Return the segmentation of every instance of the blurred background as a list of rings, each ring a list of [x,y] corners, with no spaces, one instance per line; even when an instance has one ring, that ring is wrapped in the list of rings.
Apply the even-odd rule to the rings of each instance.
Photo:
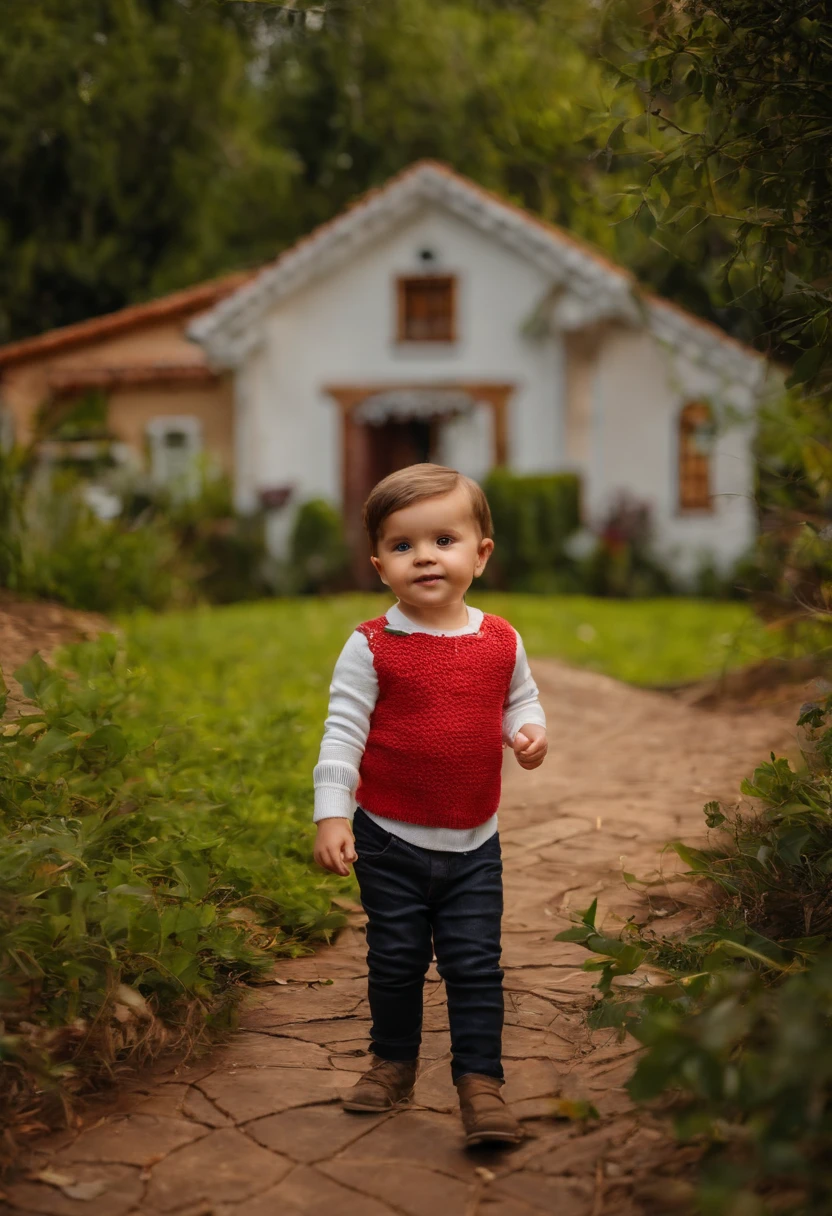
[[[498,547],[487,577],[493,589],[614,595],[754,596],[776,618],[825,601],[822,532],[830,512],[827,409],[800,388],[824,389],[826,216],[805,224],[806,184],[827,171],[812,114],[790,113],[792,127],[754,129],[760,87],[779,105],[791,83],[741,77],[719,18],[703,45],[672,7],[582,0],[335,0],[317,5],[208,0],[9,3],[0,41],[4,97],[0,109],[0,428],[4,457],[0,575],[7,588],[106,611],[375,586],[360,528],[360,503],[379,476],[418,459],[448,463],[485,482],[494,501]],[[784,31],[787,54],[826,52],[809,19]],[[723,4],[729,22],[746,6]]]

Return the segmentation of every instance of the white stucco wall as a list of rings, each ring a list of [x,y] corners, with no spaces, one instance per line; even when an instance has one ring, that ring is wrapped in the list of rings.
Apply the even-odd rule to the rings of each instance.
[[[563,348],[559,338],[532,340],[521,335],[521,325],[548,286],[543,272],[459,219],[433,206],[423,210],[402,227],[327,276],[290,295],[266,317],[258,349],[237,372],[241,410],[237,489],[240,506],[253,506],[259,488],[291,483],[295,503],[318,495],[340,503],[342,488],[340,407],[322,390],[332,384],[434,383],[473,380],[516,384],[508,409],[509,462],[516,471],[540,472],[558,469],[563,462]],[[399,344],[396,340],[396,277],[428,270],[418,255],[426,247],[437,255],[430,268],[457,276],[457,342],[449,344]],[[480,407],[470,415],[444,425],[438,458],[475,477],[488,472],[493,448],[491,411]],[[281,511],[272,539],[277,545],[291,512]]]
[[[598,520],[618,491],[625,490],[651,505],[657,551],[683,575],[693,573],[701,555],[708,554],[725,569],[750,546],[755,532],[752,444],[755,391],[750,383],[727,382],[709,367],[663,345],[644,330],[613,329],[600,350],[593,380],[590,450],[585,480],[585,500],[591,520]],[[679,508],[678,461],[679,414],[687,401],[709,400],[719,427],[711,459],[713,506],[712,512],[682,512]]]
[[[566,378],[564,341],[558,336],[531,339],[520,328],[552,286],[541,267],[432,202],[367,248],[284,299],[263,318],[256,347],[237,371],[237,500],[244,509],[255,506],[260,488],[292,486],[292,505],[271,514],[270,543],[275,552],[283,551],[296,505],[318,495],[340,505],[342,494],[341,410],[324,390],[327,385],[433,384],[473,381],[515,384],[508,408],[508,461],[515,472],[553,472],[569,467],[565,448]],[[695,354],[663,345],[643,328],[610,326],[592,369],[589,451],[580,468],[588,523],[598,521],[618,490],[626,490],[652,506],[657,548],[683,574],[692,572],[705,553],[726,567],[749,546],[755,531],[750,443],[754,388],[750,383],[727,383]],[[710,400],[719,419],[731,412],[747,420],[721,427],[713,457],[714,512],[681,514],[678,508],[678,419],[685,402],[704,398]],[[427,268],[457,276],[457,342],[401,344],[396,341],[397,276],[424,273]],[[443,425],[436,458],[477,478],[489,471],[493,451],[493,414],[487,406]],[[436,259],[427,266],[418,256],[423,249],[432,249]]]

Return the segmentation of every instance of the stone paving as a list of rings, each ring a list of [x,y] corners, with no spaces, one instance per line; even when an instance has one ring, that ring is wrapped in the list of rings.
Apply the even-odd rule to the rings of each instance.
[[[337,1096],[365,1066],[368,1026],[362,922],[358,914],[330,948],[276,965],[273,983],[254,992],[231,1043],[201,1061],[146,1077],[102,1117],[94,1113],[83,1128],[39,1144],[23,1177],[5,1189],[3,1216],[43,1213],[53,1216],[487,1216],[619,1216],[672,1211],[685,1192],[678,1178],[684,1157],[652,1118],[632,1110],[623,1086],[632,1069],[634,1044],[586,1027],[584,1015],[594,977],[583,972],[584,951],[552,940],[573,913],[598,897],[600,917],[611,928],[644,905],[622,880],[622,869],[642,875],[671,864],[660,848],[672,837],[701,835],[703,802],[713,797],[733,798],[740,779],[770,750],[793,746],[788,715],[760,709],[752,715],[693,709],[662,694],[637,690],[547,661],[533,664],[549,718],[551,751],[543,768],[525,774],[507,754],[501,826],[506,886],[504,935],[506,1096],[522,1120],[528,1138],[513,1151],[464,1151],[449,1068],[449,1043],[443,986],[434,972],[429,976],[422,1067],[412,1108],[382,1117],[342,1113]],[[696,894],[671,881],[653,903],[672,918],[695,915]],[[584,1125],[557,1116],[562,1098],[589,1099],[601,1117]]]

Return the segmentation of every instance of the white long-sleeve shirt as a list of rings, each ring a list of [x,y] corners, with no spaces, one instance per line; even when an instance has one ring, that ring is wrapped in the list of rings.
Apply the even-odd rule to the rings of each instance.
[[[315,794],[314,822],[331,817],[353,818],[356,807],[354,794],[359,781],[359,770],[370,728],[370,721],[378,695],[378,680],[367,638],[357,630],[350,635],[336,663],[330,688],[329,707],[318,761],[313,774]],[[375,815],[363,808],[368,815],[384,829],[417,846],[444,851],[470,851],[478,847],[497,830],[497,813],[472,830],[418,825]],[[518,633],[515,665],[503,718],[503,739],[510,745],[518,731],[525,724],[547,725],[537,687],[531,674],[522,641]],[[388,624],[397,630],[445,636],[457,636],[479,632],[483,617],[482,610],[468,607],[468,624],[459,630],[439,630],[412,622],[396,604],[385,613]]]

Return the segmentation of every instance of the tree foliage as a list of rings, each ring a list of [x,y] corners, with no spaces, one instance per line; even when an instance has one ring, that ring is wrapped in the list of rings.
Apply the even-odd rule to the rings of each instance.
[[[612,239],[607,213],[593,198],[607,193],[606,166],[590,158],[599,148],[594,131],[596,114],[607,111],[611,98],[605,94],[606,69],[595,49],[598,22],[593,11],[577,0],[535,0],[531,3],[484,0],[391,0],[371,5],[363,0],[330,0],[322,28],[316,35],[275,42],[269,62],[266,89],[278,142],[291,149],[303,172],[304,223],[327,218],[361,190],[379,183],[417,158],[435,156],[489,187],[500,190],[550,220],[565,223],[610,248]],[[634,113],[633,103],[621,97],[615,111]]]
[[[723,324],[791,366],[787,381],[791,394],[761,415],[759,501],[763,527],[756,570],[749,567],[748,580],[768,615],[787,622],[802,614],[828,613],[832,602],[832,353],[829,339],[832,299],[832,14],[820,0],[800,0],[786,5],[773,0],[659,0],[639,22],[631,0],[611,0],[607,8],[607,51],[625,94],[642,99],[641,113],[609,131],[610,159],[624,158],[638,167],[631,187],[634,221],[653,242],[687,263]]]
[[[610,226],[612,176],[598,152],[597,115],[608,113],[604,67],[595,50],[597,15],[576,0],[331,0],[326,4],[279,5],[223,0],[8,0],[0,35],[0,342],[101,313],[239,266],[258,264],[417,157],[439,157],[485,184],[613,249],[616,238]],[[622,95],[614,104],[623,117],[635,103]]]
[[[203,0],[189,4],[171,0],[7,0],[0,31],[0,341],[81,319],[185,284],[271,251],[275,237],[274,215],[286,204],[291,158],[262,131],[250,71],[252,36],[232,9]]]
[[[647,21],[637,21],[631,0],[613,0],[608,9],[608,53],[622,83],[645,100],[642,113],[611,134],[611,152],[638,159],[646,176],[633,184],[639,225],[676,254],[701,257],[703,234],[710,234],[710,257],[704,273],[715,307],[731,308],[736,319],[745,314],[744,333],[766,337],[769,347],[796,364],[791,381],[832,389],[829,341],[832,295],[832,17],[822,0],[684,0],[657,0]]]

